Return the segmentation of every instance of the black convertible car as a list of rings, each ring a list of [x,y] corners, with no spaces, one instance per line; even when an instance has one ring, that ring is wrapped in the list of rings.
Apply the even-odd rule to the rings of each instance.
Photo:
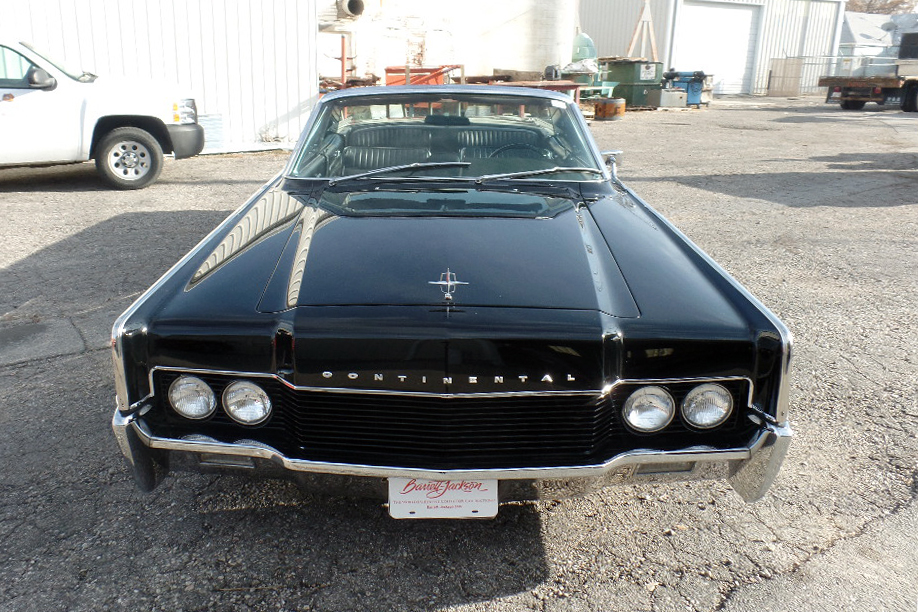
[[[117,400],[112,428],[142,490],[153,489],[170,469],[226,470],[292,478],[309,488],[379,496],[394,517],[494,517],[500,501],[560,497],[614,484],[723,477],[749,502],[764,495],[783,460],[791,435],[787,420],[790,335],[781,322],[692,243],[616,178],[614,154],[600,154],[576,105],[565,95],[517,88],[447,86],[352,89],[322,98],[286,168],[171,269],[117,320],[112,333]]]

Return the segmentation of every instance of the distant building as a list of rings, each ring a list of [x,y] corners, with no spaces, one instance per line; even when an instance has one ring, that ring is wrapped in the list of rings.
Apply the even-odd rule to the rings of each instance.
[[[659,59],[667,69],[672,67],[680,71],[703,71],[714,76],[714,94],[761,94],[768,90],[770,60],[777,58],[832,56],[838,54],[845,6],[845,0],[650,0]],[[643,0],[581,0],[580,21],[584,31],[593,38],[600,56],[624,55],[642,10]]]
[[[845,12],[844,22],[839,49],[839,56],[886,56],[895,57],[896,53],[893,47],[897,47],[899,43],[899,35],[904,31],[915,31],[918,27],[918,14],[888,15]]]
[[[177,83],[195,95],[206,140],[206,150],[252,150],[296,141],[318,96],[316,45],[317,22],[315,1],[289,0],[149,0],[143,3],[63,2],[56,0],[27,0],[4,3],[0,20],[0,34],[33,44],[39,51],[106,78],[125,78]]]
[[[467,74],[491,75],[494,69],[541,72],[546,65],[569,63],[577,22],[577,0],[464,0],[460,2],[399,0],[149,0],[139,3],[45,0],[26,0],[5,3],[0,20],[0,34],[33,43],[40,50],[102,76],[177,82],[195,94],[209,150],[247,150],[295,143],[320,93],[319,76],[341,76],[341,37],[344,41],[348,76],[378,75],[383,80],[388,66],[463,64]]]
[[[361,18],[351,22],[326,25],[320,18],[319,49],[320,73],[324,76],[340,75],[341,35],[345,36],[346,52],[357,75],[375,74],[383,81],[386,68],[405,64],[431,66],[461,64],[468,75],[491,75],[497,70],[508,69],[514,71],[542,73],[547,65],[564,65],[570,63],[573,41],[578,23],[578,0],[465,0],[461,2],[404,0],[363,0],[364,8]]]
[[[548,66],[569,64],[578,27],[592,37],[601,56],[624,55],[637,24],[644,0],[465,0],[461,2],[400,0],[153,0],[138,4],[87,1],[25,0],[4,4],[0,34],[33,43],[39,49],[101,76],[176,82],[195,93],[208,150],[245,150],[293,144],[320,94],[319,76],[341,77],[342,36],[348,77],[374,74],[384,81],[387,66],[463,64],[466,75],[491,75],[495,70],[540,73]],[[715,74],[715,93],[765,93],[771,58],[837,54],[845,0],[650,0],[659,55],[664,66]]]

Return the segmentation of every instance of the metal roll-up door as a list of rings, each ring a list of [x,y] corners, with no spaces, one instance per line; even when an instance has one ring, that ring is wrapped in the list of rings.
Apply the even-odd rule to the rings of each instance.
[[[706,74],[714,74],[714,94],[747,94],[752,92],[761,6],[734,3],[695,1],[686,0],[680,8],[677,20],[673,51],[673,67],[680,71],[690,71],[703,70]]]

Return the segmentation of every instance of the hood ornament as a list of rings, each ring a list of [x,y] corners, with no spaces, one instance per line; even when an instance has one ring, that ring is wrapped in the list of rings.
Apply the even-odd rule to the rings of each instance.
[[[453,295],[458,285],[468,285],[468,282],[462,282],[457,280],[456,273],[452,273],[448,267],[446,272],[440,274],[440,281],[428,281],[429,284],[440,286],[441,290],[444,294],[444,299],[447,301],[453,301]]]

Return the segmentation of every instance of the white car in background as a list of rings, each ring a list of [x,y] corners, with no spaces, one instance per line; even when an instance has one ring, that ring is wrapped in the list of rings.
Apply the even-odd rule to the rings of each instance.
[[[178,160],[199,154],[204,147],[204,131],[197,121],[196,103],[191,97],[172,94],[155,83],[114,81],[67,68],[34,50],[29,44],[0,41],[0,167],[23,165],[39,165],[94,160],[98,171],[107,184],[117,189],[140,189],[154,182],[162,170],[164,152],[171,154]]]

